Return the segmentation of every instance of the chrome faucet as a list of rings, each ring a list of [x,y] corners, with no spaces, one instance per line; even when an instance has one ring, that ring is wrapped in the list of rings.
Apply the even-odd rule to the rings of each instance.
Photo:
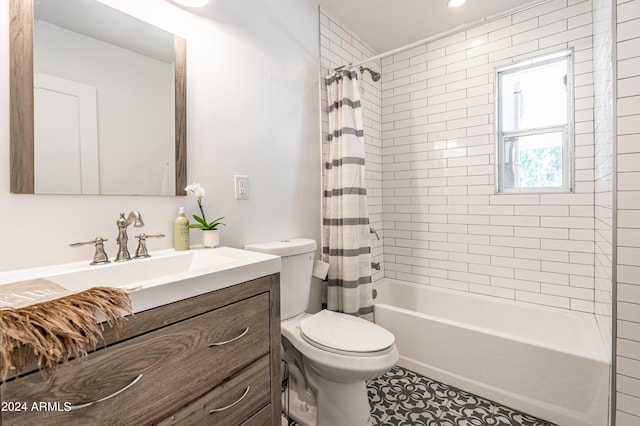
[[[105,264],[110,263],[108,256],[104,250],[104,242],[109,241],[101,237],[96,237],[94,240],[82,242],[75,242],[70,244],[71,247],[77,247],[89,244],[95,244],[95,253],[92,261],[89,265],[94,265]]]
[[[116,222],[118,229],[118,236],[116,241],[119,247],[116,257],[114,261],[117,262],[132,260],[127,246],[128,240],[127,231],[127,227],[132,224],[135,227],[142,227],[144,224],[140,213],[134,210],[130,212],[127,218],[125,220],[125,213],[121,211],[120,217]]]
[[[370,234],[375,234],[375,235],[378,241],[379,239],[380,241],[380,238],[376,230],[372,227],[370,227]]]

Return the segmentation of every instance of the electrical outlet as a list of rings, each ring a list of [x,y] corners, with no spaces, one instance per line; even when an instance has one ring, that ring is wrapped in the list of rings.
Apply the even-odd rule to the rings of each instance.
[[[244,200],[248,199],[248,176],[244,175],[234,175],[234,179],[235,199],[238,200]]]

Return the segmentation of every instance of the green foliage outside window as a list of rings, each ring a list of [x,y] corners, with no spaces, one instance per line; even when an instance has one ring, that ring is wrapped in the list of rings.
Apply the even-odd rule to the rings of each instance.
[[[544,147],[533,149],[519,150],[520,185],[522,187],[545,187],[562,186],[562,147],[558,146],[554,147]]]

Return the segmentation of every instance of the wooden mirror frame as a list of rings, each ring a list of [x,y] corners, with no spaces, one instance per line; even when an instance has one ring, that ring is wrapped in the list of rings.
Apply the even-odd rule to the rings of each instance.
[[[33,27],[34,11],[33,0],[10,0],[10,159],[10,192],[20,194],[34,194],[34,105],[33,82]],[[186,141],[186,41],[174,35],[175,49],[175,179],[176,196],[184,196],[187,176]]]

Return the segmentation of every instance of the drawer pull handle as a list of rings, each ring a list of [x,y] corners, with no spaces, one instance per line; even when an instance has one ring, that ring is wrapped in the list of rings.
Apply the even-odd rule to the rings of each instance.
[[[249,392],[251,388],[251,386],[247,386],[243,394],[239,399],[232,403],[226,406],[219,408],[215,408],[210,410],[210,414],[217,412],[225,411],[226,410],[234,406],[240,402],[246,397]]]
[[[94,404],[102,402],[107,400],[125,391],[137,383],[143,376],[143,374],[139,374],[132,382],[125,386],[121,389],[107,396],[91,402],[76,405],[72,405],[68,408],[71,410],[76,410],[88,407]]]
[[[241,334],[236,337],[226,341],[210,343],[209,347],[226,345],[227,344],[237,340],[241,338],[247,334],[250,328],[251,327],[248,327],[244,329],[244,330]]]

